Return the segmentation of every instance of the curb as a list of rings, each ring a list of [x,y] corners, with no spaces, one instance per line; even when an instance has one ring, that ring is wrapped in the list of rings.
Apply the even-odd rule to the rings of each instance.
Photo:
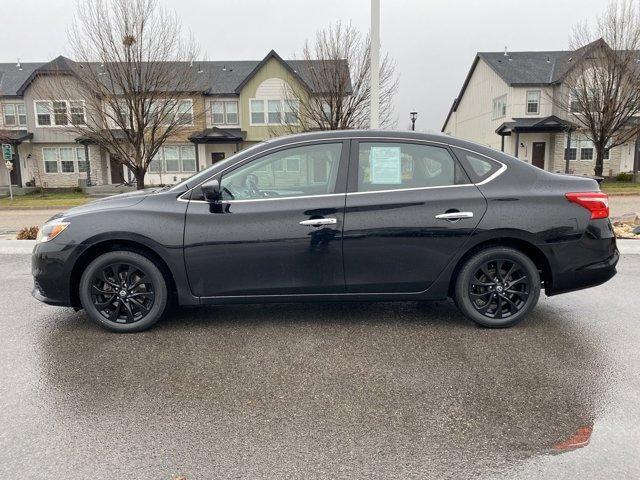
[[[35,245],[35,240],[0,240],[0,254],[31,254]],[[640,255],[640,240],[632,239],[617,239],[617,245],[621,255]]]

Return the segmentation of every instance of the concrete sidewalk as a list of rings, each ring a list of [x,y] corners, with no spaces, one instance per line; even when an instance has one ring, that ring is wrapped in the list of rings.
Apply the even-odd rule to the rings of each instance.
[[[36,240],[0,240],[0,254],[31,254]],[[619,250],[622,255],[640,255],[640,240],[630,239],[618,239],[617,243]]]

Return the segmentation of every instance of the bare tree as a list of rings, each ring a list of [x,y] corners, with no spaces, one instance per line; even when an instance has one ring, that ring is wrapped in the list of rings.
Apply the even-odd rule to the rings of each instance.
[[[294,82],[284,96],[290,103],[290,114],[296,120],[284,127],[290,131],[331,130],[369,128],[370,86],[370,39],[361,35],[354,26],[339,21],[333,25],[318,31],[313,42],[307,41],[304,46],[301,59],[294,62],[305,84]],[[387,55],[383,55],[380,68],[380,124],[382,128],[393,127],[396,122],[392,104],[394,95],[397,89],[397,80],[395,72],[395,62]]]
[[[68,34],[75,61],[63,61],[39,85],[38,97],[51,100],[50,107],[52,115],[78,136],[109,151],[112,158],[129,168],[135,176],[139,190],[145,187],[145,176],[150,163],[164,142],[178,135],[195,122],[194,116],[204,115],[204,110],[190,103],[191,93],[204,91],[204,76],[197,60],[198,50],[193,41],[182,37],[182,28],[176,16],[160,7],[155,0],[87,0],[78,3],[76,16]]]
[[[606,150],[623,144],[637,137],[640,132],[640,124],[635,117],[640,113],[640,66],[638,62],[640,46],[640,13],[634,1],[612,1],[593,26],[585,23],[575,27],[570,39],[570,48],[574,50],[559,95],[554,96],[554,103],[569,114],[569,118],[594,145],[596,159],[594,174],[601,177]]]

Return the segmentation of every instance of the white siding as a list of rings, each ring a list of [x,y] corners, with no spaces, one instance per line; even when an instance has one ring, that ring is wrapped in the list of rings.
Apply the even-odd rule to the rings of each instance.
[[[455,113],[451,117],[444,130],[454,136],[472,141],[495,148],[500,150],[500,138],[495,132],[496,128],[505,121],[511,120],[511,109],[510,88],[481,58],[476,66]],[[507,112],[505,117],[493,120],[492,115],[493,99],[507,94]]]

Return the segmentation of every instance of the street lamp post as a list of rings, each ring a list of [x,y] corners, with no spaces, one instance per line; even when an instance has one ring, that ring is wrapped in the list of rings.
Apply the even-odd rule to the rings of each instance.
[[[414,111],[413,111],[411,112],[410,113],[410,118],[412,123],[411,130],[414,131],[415,131],[415,123],[417,118],[418,112]]]

